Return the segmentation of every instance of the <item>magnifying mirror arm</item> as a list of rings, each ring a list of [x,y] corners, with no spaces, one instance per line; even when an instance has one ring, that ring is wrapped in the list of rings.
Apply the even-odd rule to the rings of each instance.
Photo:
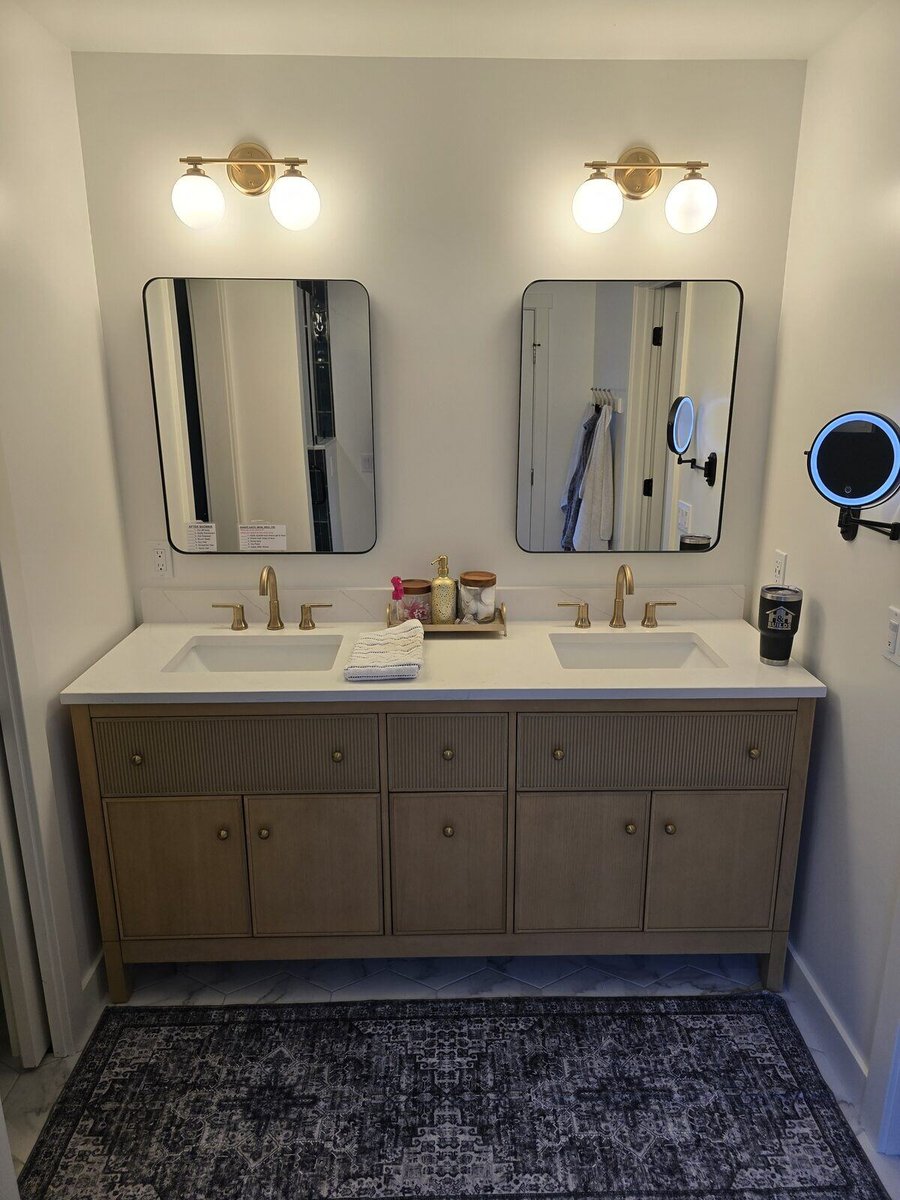
[[[838,524],[843,539],[850,541],[855,540],[859,527],[863,527],[885,535],[892,541],[900,541],[900,522],[889,523],[865,520],[860,518],[861,509],[848,508],[840,508]]]
[[[685,459],[680,453],[677,458],[678,465],[688,465],[692,469],[697,470],[702,472],[705,480],[710,488],[715,485],[717,474],[717,455],[714,450],[709,455],[704,463],[698,463],[696,458]]]

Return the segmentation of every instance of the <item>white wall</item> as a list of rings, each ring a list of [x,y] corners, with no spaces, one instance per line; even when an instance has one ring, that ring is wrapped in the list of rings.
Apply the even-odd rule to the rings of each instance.
[[[704,464],[712,451],[718,455],[716,483],[711,488],[701,472],[681,467],[678,477],[678,500],[691,504],[691,532],[716,537],[722,492],[734,363],[734,350],[740,301],[733,283],[721,281],[704,283],[701,288],[688,284],[682,289],[680,322],[683,341],[677,395],[691,395],[695,403],[696,424],[694,437],[686,457],[696,457],[699,464]]]
[[[355,277],[368,287],[372,300],[379,541],[369,557],[280,559],[284,586],[386,582],[393,573],[422,575],[437,552],[496,569],[503,583],[610,582],[616,563],[588,556],[532,557],[516,547],[514,526],[521,293],[527,283],[539,278],[736,278],[746,289],[747,304],[723,542],[711,555],[646,559],[636,568],[639,582],[751,582],[804,66],[797,62],[580,62],[117,55],[76,55],[77,90],[133,586],[151,584],[147,543],[165,535],[139,293],[152,275]],[[251,132],[278,154],[300,153],[322,194],[322,217],[310,231],[292,235],[273,222],[265,200],[242,199],[223,179],[228,213],[220,226],[198,234],[176,220],[168,199],[183,154],[222,154]],[[719,192],[720,213],[707,231],[694,237],[678,236],[664,221],[665,187],[642,204],[629,204],[619,225],[606,236],[585,235],[571,219],[571,199],[589,155],[612,154],[643,138],[665,158],[704,155]],[[176,584],[245,585],[260,563],[206,557],[176,560]]]
[[[789,552],[788,581],[804,588],[804,608],[795,652],[804,664],[827,683],[830,692],[818,715],[793,938],[794,947],[850,1037],[861,1060],[869,1059],[879,1006],[892,917],[900,883],[900,743],[894,727],[900,707],[900,670],[882,658],[889,604],[900,604],[900,548],[881,536],[862,530],[854,543],[843,542],[836,527],[837,511],[818,497],[808,481],[803,453],[828,418],[861,404],[900,419],[900,340],[897,336],[900,199],[895,165],[900,151],[900,73],[897,68],[900,7],[888,1],[876,5],[809,63],[791,230],[758,582],[770,581],[775,548]],[[872,511],[875,518],[898,519],[897,505]],[[894,993],[889,1005],[894,1029],[900,1012],[900,995]]]
[[[26,838],[23,851],[30,892],[42,892],[59,934],[56,958],[75,1027],[93,1018],[91,976],[99,945],[69,717],[57,703],[58,692],[133,627],[133,609],[129,592],[105,390],[100,328],[70,54],[9,0],[0,0],[0,138],[11,163],[22,168],[6,177],[0,199],[0,224],[4,242],[0,296],[0,361],[3,365],[2,416],[0,423],[0,560],[9,615],[7,646],[15,656],[21,694],[18,714],[29,751],[37,845]],[[53,986],[44,929],[36,931],[46,985]]]

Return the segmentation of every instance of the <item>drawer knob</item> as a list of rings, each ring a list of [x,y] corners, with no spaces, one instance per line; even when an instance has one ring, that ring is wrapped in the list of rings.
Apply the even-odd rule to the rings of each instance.
[[[143,755],[139,753],[136,753],[131,756],[131,763],[136,766],[142,765],[144,761]]]
[[[445,748],[442,752],[442,756],[444,760],[449,761],[453,759],[455,755],[454,749],[450,748]]]
[[[631,835],[635,835],[637,831],[637,827],[636,824],[630,822],[625,825],[625,830],[626,834]]]
[[[565,751],[561,748],[555,748],[552,752],[552,757],[557,761],[561,761],[565,756]]]
[[[267,840],[270,836],[270,830],[266,827],[261,827],[258,831],[258,837],[262,840]]]
[[[442,831],[444,836],[448,838],[452,838],[455,833],[454,827],[451,825],[446,825]]]
[[[339,750],[333,750],[331,756],[331,758],[334,763],[339,763],[343,761],[343,752]]]
[[[677,828],[675,824],[671,823],[665,823],[664,830],[667,835],[673,835],[677,832]]]
[[[756,747],[750,747],[748,751],[749,757],[755,760],[760,758],[761,754],[760,748]]]
[[[217,836],[220,841],[224,841],[229,839],[230,834],[228,828],[223,827],[218,830]]]

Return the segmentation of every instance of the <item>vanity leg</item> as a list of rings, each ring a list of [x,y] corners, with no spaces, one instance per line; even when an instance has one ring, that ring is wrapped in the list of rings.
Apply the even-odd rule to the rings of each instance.
[[[132,988],[131,983],[130,972],[123,962],[120,944],[116,942],[103,942],[109,997],[112,1004],[124,1004],[130,997]]]
[[[759,965],[761,980],[764,988],[771,991],[781,991],[783,987],[788,934],[784,932],[773,932],[769,954],[759,955]]]

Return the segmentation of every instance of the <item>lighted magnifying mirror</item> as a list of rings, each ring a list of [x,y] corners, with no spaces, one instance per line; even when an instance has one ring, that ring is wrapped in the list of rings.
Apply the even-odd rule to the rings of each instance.
[[[887,501],[900,490],[900,426],[890,418],[873,412],[853,411],[836,416],[820,430],[807,454],[807,468],[813,486],[824,499],[840,509],[838,525],[845,540],[854,540],[860,526],[885,534],[892,540],[900,540],[900,524],[861,520],[859,512]]]
[[[667,429],[667,439],[670,450],[678,456],[683,455],[687,450],[693,437],[695,424],[695,411],[693,401],[690,396],[678,396],[670,408]]]

